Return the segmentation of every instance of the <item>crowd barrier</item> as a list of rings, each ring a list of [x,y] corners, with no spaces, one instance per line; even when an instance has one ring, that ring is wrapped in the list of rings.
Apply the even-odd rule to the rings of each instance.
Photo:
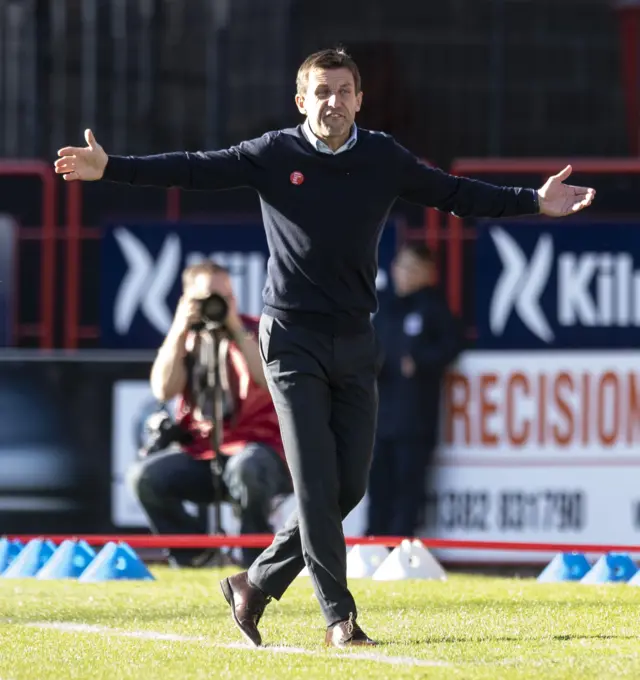
[[[102,545],[112,542],[125,542],[133,548],[197,548],[246,547],[263,548],[269,546],[273,539],[273,535],[265,534],[225,535],[183,535],[177,534],[155,535],[130,534],[124,535],[98,534],[84,535],[46,535],[47,539],[56,544],[69,540],[85,541],[88,545]],[[502,550],[515,551],[606,553],[611,552],[640,553],[640,545],[614,545],[552,542],[547,543],[442,539],[419,537],[420,542],[427,548],[454,549]],[[366,545],[379,545],[387,547],[398,547],[407,537],[357,537],[349,536],[344,538],[347,546]],[[43,537],[37,534],[7,536],[11,540],[18,540],[24,543]]]
[[[70,579],[85,583],[116,580],[156,580],[154,576],[134,548],[163,547],[234,547],[243,546],[262,547],[271,542],[271,535],[229,536],[135,536],[89,535],[85,536],[1,537],[0,542],[0,576],[4,579],[35,578],[41,580]],[[472,547],[479,544],[481,548],[523,549],[522,543],[502,543],[383,537],[356,538],[350,536],[347,541],[346,571],[348,579],[371,579],[375,581],[418,580],[447,581],[447,572],[430,551],[429,547]],[[537,577],[538,583],[554,583],[570,581],[591,585],[618,583],[640,586],[640,570],[630,554],[640,549],[630,546],[569,545],[534,543],[524,546],[528,550],[546,550],[551,548],[558,551]],[[298,573],[298,578],[311,576],[306,566]],[[599,556],[590,562],[588,552],[594,552]]]

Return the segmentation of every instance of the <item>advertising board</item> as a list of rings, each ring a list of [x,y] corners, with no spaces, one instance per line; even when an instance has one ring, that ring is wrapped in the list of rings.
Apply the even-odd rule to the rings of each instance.
[[[257,223],[183,224],[164,223],[136,225],[111,225],[104,230],[101,246],[101,341],[104,348],[158,348],[170,326],[181,291],[181,273],[184,267],[209,258],[229,269],[240,313],[259,316],[262,310],[262,293],[267,274],[268,249],[263,227]],[[396,228],[390,222],[384,229],[379,248],[379,267],[377,286],[381,290],[388,285],[390,264],[396,248]]]
[[[587,348],[636,348],[640,343],[640,223],[618,221],[613,223],[561,220],[513,221],[480,221],[476,251],[476,320],[478,335],[476,346],[480,348],[536,349]]]
[[[467,352],[447,378],[436,489],[428,504],[426,533],[443,538],[497,541],[635,544],[640,538],[640,354],[629,351],[608,351],[486,352]],[[456,550],[456,558],[475,561],[545,561],[547,554]]]

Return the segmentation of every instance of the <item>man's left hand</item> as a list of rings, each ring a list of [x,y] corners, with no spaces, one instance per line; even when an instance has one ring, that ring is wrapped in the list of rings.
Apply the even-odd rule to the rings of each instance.
[[[562,182],[569,177],[573,169],[569,164],[558,174],[550,177],[544,185],[538,191],[540,213],[554,217],[560,217],[576,213],[590,205],[596,193],[594,188],[566,185]]]

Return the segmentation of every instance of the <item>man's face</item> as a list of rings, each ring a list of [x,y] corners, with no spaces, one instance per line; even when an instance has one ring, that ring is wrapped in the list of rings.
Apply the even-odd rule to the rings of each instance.
[[[356,93],[354,78],[350,70],[346,68],[329,69],[315,69],[310,72],[306,95],[296,94],[296,103],[300,112],[308,117],[313,132],[321,139],[347,136],[354,122],[356,113],[360,110],[362,101],[362,92]]]
[[[392,276],[396,294],[400,296],[406,296],[432,283],[433,279],[433,264],[424,261],[408,250],[401,250],[393,261],[392,268]]]
[[[215,293],[223,297],[230,303],[234,301],[233,292],[229,276],[223,272],[213,274],[208,272],[201,272],[194,277],[190,284],[185,290],[186,296],[198,300],[206,299],[211,295]]]

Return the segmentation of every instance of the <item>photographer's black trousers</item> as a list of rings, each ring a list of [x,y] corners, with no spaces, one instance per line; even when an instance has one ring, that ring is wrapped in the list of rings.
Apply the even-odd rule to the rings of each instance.
[[[206,505],[217,502],[217,494],[209,461],[193,459],[181,450],[154,454],[135,463],[127,472],[127,485],[143,508],[154,533],[169,534],[182,534],[207,533],[207,522],[204,516],[193,517],[184,509],[184,500]],[[289,476],[285,465],[278,453],[261,443],[251,441],[240,451],[223,462],[221,485],[222,500],[233,503],[240,512],[240,534],[267,533],[272,531],[269,520],[272,500],[277,495],[291,493]],[[203,556],[203,549],[178,549],[170,550],[172,561],[183,566],[194,566],[194,561]],[[241,561],[248,567],[262,551],[255,548],[243,548]]]
[[[257,559],[249,570],[249,580],[269,595],[278,600],[306,564],[317,597],[328,625],[357,615],[355,603],[346,583],[346,551],[341,520],[362,500],[366,490],[372,454],[377,414],[376,356],[374,330],[350,336],[336,336],[310,330],[262,315],[260,326],[260,349],[270,390],[278,416],[288,465],[292,476],[297,507],[271,545]]]

